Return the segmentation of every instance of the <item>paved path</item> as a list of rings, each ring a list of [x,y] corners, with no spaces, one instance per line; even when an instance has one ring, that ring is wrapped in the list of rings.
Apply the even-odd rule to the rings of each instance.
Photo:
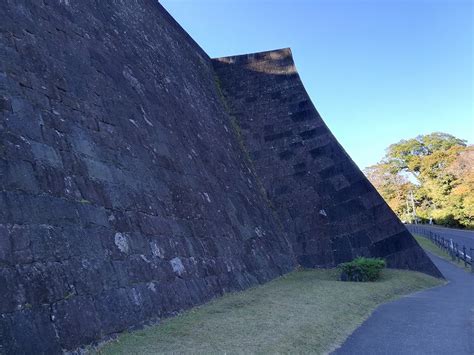
[[[457,243],[460,245],[465,245],[467,249],[474,248],[474,231],[468,230],[454,229],[436,226],[425,225],[413,226],[416,227],[420,227],[426,230],[431,231],[445,238],[449,239],[453,239],[453,242]]]
[[[428,354],[474,354],[474,275],[466,272],[450,263],[430,254],[430,257],[439,269],[450,282],[446,285],[413,294],[381,306],[358,328],[334,354]]]

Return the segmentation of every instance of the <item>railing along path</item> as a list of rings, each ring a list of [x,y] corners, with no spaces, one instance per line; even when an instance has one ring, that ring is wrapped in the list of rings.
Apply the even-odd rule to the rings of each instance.
[[[474,248],[466,248],[466,246],[453,242],[453,239],[443,237],[437,233],[432,231],[425,228],[421,225],[406,225],[407,229],[413,234],[417,234],[421,236],[429,239],[436,245],[441,249],[446,250],[451,257],[453,261],[463,262],[466,269],[469,265],[471,268],[471,272],[474,273],[474,269],[473,256]]]

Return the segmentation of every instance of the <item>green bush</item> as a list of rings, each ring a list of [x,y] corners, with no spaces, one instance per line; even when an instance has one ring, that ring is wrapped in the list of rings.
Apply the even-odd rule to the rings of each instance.
[[[352,261],[340,264],[339,267],[341,270],[341,281],[356,281],[358,282],[375,281],[379,279],[381,270],[386,266],[385,260],[378,258],[370,258],[358,257]]]

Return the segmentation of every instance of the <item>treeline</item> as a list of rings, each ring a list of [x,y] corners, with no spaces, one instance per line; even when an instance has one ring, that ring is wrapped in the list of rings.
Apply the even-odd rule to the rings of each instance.
[[[427,135],[422,135],[415,138],[401,141],[388,147],[385,155],[381,162],[365,169],[364,172],[378,191],[402,221],[412,222],[416,219],[424,224],[430,221],[436,224],[454,227],[474,228],[474,145],[466,145],[466,141],[445,133],[434,133]]]

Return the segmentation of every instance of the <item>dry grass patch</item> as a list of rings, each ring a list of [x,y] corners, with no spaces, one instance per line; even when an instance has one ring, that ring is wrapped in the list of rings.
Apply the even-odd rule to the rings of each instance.
[[[263,285],[241,292],[228,294],[205,305],[195,308],[180,315],[163,321],[158,325],[120,335],[117,339],[106,344],[97,350],[101,354],[197,353],[325,353],[344,341],[371,313],[380,304],[409,293],[442,284],[443,281],[420,273],[397,270],[383,270],[381,279],[376,282],[362,283],[338,281],[339,270],[303,270],[293,272]]]
[[[459,261],[455,260],[453,262],[451,255],[445,250],[439,247],[429,239],[419,235],[414,235],[416,240],[423,249],[445,260],[450,262],[455,265],[469,272],[470,270],[470,265],[465,266],[463,261]]]

